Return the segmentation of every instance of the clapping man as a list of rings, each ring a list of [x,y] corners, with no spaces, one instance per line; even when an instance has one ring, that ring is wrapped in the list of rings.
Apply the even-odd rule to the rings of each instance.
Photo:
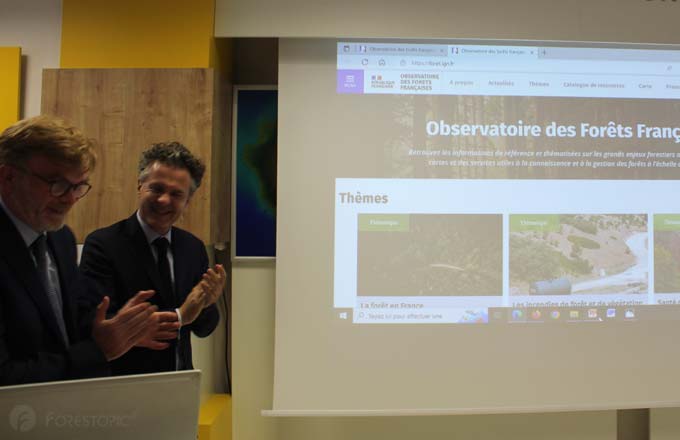
[[[43,115],[17,122],[0,135],[0,385],[6,385],[83,378],[109,374],[109,362],[121,356],[133,346],[157,331],[156,308],[147,302],[154,292],[137,292],[113,314],[107,315],[110,300],[106,294],[102,295],[96,309],[86,316],[79,313],[77,299],[85,285],[77,274],[75,237],[64,223],[65,216],[74,204],[88,193],[90,186],[88,179],[96,160],[93,142],[75,128],[56,118]]]
[[[190,333],[203,337],[208,335],[217,327],[219,316],[215,303],[222,293],[227,273],[220,264],[208,269],[208,259],[204,244],[194,235],[173,225],[181,216],[201,182],[206,167],[183,145],[176,142],[156,144],[142,153],[138,169],[138,209],[128,218],[92,233],[85,240],[81,264],[82,273],[99,287],[99,295],[90,300],[94,305],[108,292],[113,292],[112,307],[114,311],[127,302],[139,290],[153,290],[158,293],[150,300],[159,308],[157,315],[161,323],[157,333],[148,336],[125,355],[113,363],[113,374],[134,374],[193,369]]]

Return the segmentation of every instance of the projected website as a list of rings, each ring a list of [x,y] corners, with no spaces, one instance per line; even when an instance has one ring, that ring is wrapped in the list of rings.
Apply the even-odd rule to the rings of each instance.
[[[340,42],[337,46],[337,93],[366,114],[350,131],[366,133],[364,145],[347,146],[352,151],[361,151],[356,160],[374,161],[372,174],[348,172],[335,179],[334,306],[341,318],[357,323],[523,323],[635,321],[680,304],[680,52],[671,50],[592,47],[548,47]]]

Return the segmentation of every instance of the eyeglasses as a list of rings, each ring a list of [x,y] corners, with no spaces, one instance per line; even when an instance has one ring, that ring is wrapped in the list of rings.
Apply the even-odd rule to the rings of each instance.
[[[79,199],[85,196],[91,190],[91,185],[87,182],[81,182],[73,184],[64,179],[50,180],[32,172],[18,167],[17,169],[29,175],[36,177],[42,181],[49,185],[50,194],[54,197],[61,197],[65,195],[70,191],[72,191],[75,198]]]

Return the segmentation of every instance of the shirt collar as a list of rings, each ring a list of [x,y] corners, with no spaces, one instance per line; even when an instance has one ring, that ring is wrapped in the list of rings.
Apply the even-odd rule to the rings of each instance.
[[[159,234],[150,227],[147,223],[142,220],[139,210],[136,211],[136,217],[144,233],[147,240],[148,244],[150,244],[157,238],[162,236],[167,239],[169,243],[172,243],[171,236],[172,228],[164,235]]]
[[[15,216],[11,211],[4,203],[0,196],[0,206],[8,216],[11,220],[19,232],[27,247],[29,247],[38,237],[40,235],[44,233],[44,231],[36,231]]]

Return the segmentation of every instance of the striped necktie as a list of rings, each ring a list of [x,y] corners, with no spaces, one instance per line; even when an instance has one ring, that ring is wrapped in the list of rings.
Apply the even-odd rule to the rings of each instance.
[[[57,273],[50,277],[50,268],[48,262],[47,246],[45,234],[40,234],[36,240],[32,243],[30,247],[36,262],[36,267],[48,298],[64,341],[68,344],[68,339],[63,314],[63,307],[62,300],[57,287],[55,284],[59,282]]]

